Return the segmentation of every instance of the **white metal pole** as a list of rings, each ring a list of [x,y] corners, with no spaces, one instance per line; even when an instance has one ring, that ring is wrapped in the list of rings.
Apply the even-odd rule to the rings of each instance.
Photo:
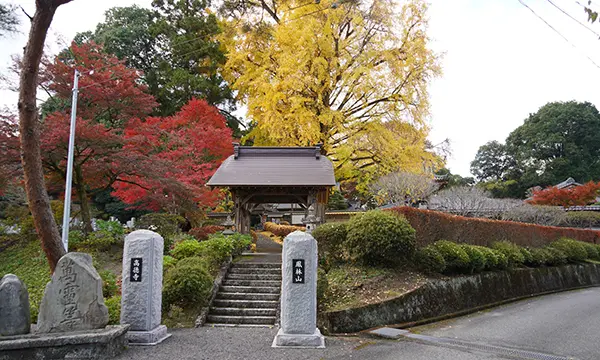
[[[64,209],[62,229],[62,240],[65,252],[68,252],[68,242],[70,218],[71,197],[72,189],[72,178],[74,154],[74,148],[76,124],[77,98],[78,98],[78,86],[79,72],[75,69],[74,76],[74,83],[72,91],[72,103],[70,129],[67,169],[65,188],[65,194]]]

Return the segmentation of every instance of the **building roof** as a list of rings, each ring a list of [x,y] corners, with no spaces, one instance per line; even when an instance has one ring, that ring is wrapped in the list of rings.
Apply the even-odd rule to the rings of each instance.
[[[326,157],[321,155],[321,146],[309,147],[251,147],[234,144],[234,153],[223,162],[206,185],[214,187],[239,186],[335,186],[335,180],[333,166],[330,160]]]
[[[554,186],[557,187],[555,188],[562,189],[571,186],[580,186],[583,184],[578,183],[571,177],[568,178],[568,179]]]

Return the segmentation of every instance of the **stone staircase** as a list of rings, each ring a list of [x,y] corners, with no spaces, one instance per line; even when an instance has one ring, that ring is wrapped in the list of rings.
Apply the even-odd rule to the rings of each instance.
[[[211,306],[207,317],[206,326],[273,326],[277,319],[281,287],[281,263],[240,262],[232,264]]]

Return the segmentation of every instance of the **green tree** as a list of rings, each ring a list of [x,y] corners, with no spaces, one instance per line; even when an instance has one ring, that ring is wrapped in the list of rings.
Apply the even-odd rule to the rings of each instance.
[[[20,23],[18,18],[15,12],[16,6],[8,4],[0,4],[0,37],[2,37],[9,33],[14,33],[18,31],[17,27]]]
[[[471,186],[475,184],[475,179],[472,177],[463,177],[458,174],[452,174],[450,170],[446,168],[443,168],[435,172],[434,174],[444,176],[439,179],[439,183],[446,182],[445,187],[464,186]]]
[[[507,152],[506,146],[497,141],[490,141],[479,148],[470,168],[472,174],[474,174],[478,181],[497,181],[505,179],[514,162],[511,156]]]
[[[574,178],[581,182],[600,179],[600,115],[595,106],[588,102],[554,102],[546,104],[535,113],[530,115],[521,126],[514,130],[507,138],[507,151],[515,160],[516,168],[524,172],[519,178],[512,176],[514,180],[519,180],[521,187],[525,189],[537,185],[543,186],[554,185],[570,177]]]
[[[339,190],[335,189],[334,189],[332,194],[330,195],[327,207],[328,210],[343,210],[348,209],[348,203],[347,201]]]

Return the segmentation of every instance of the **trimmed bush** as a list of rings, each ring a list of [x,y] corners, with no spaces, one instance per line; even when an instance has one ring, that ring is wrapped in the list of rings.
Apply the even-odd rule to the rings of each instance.
[[[568,262],[568,258],[566,254],[562,251],[554,247],[549,246],[543,249],[547,251],[548,255],[547,265],[554,266],[558,266],[566,264]]]
[[[355,260],[369,264],[375,265],[382,264],[396,264],[405,259],[411,258],[415,250],[415,231],[404,217],[400,217],[392,213],[376,210],[353,217],[348,223],[348,230],[346,243],[350,256]]]
[[[198,256],[200,255],[201,247],[199,242],[195,240],[188,239],[181,242],[175,245],[171,252],[172,256],[177,259],[182,259],[187,257]]]
[[[504,270],[509,268],[510,267],[510,263],[508,257],[502,252],[498,250],[492,249],[490,249],[495,256],[497,261],[496,260],[496,265],[495,269],[500,270]]]
[[[467,254],[469,256],[469,260],[468,273],[478,273],[484,270],[486,266],[486,260],[485,256],[482,252],[477,246],[462,244],[461,247]]]
[[[456,216],[441,212],[419,209],[411,207],[397,207],[388,211],[403,214],[416,231],[416,239],[419,246],[425,246],[441,239],[477,245],[489,246],[494,242],[508,239],[521,246],[527,246],[542,247],[555,240],[565,237],[591,243],[600,243],[600,231],[596,231],[571,228],[544,226],[508,221],[504,221]]]
[[[519,267],[523,266],[525,262],[525,258],[521,251],[521,247],[513,243],[506,241],[496,242],[496,243],[492,244],[492,249],[496,250],[502,253],[506,256],[508,263],[509,268],[515,267]]]
[[[540,248],[532,248],[528,249],[531,256],[529,262],[526,262],[526,265],[532,267],[539,267],[544,266],[549,264],[551,255],[546,249]]]
[[[443,257],[446,263],[446,273],[463,273],[468,272],[470,264],[470,260],[469,256],[461,246],[453,242],[444,240],[441,240],[434,243],[433,246]]]
[[[105,303],[108,309],[109,319],[108,325],[120,325],[121,301],[121,296],[117,296],[119,295],[104,299]]]
[[[577,227],[584,228],[600,227],[600,213],[592,211],[570,211],[566,213],[566,217],[565,221],[567,226]]]
[[[164,273],[175,266],[178,260],[173,257],[166,255],[164,256],[163,257],[163,273]]]
[[[529,266],[532,264],[533,264],[533,258],[531,252],[527,248],[521,247],[520,246],[520,251],[523,256],[524,260],[524,265]]]
[[[599,249],[597,245],[583,242],[579,243],[584,246],[586,250],[587,254],[587,259],[596,260],[600,260],[600,253]]]
[[[272,233],[277,236],[284,237],[293,232],[298,230],[302,231],[306,231],[304,227],[293,226],[287,225],[281,225],[271,222],[266,222],[264,225],[264,230]]]
[[[423,248],[418,249],[415,253],[414,257],[414,261],[417,267],[423,271],[431,273],[443,273],[446,268],[446,262],[444,258],[434,246],[430,245]]]
[[[208,299],[213,287],[213,278],[206,269],[206,264],[201,258],[195,257],[191,257],[177,263],[177,265],[166,273],[163,284],[163,309],[169,309],[171,305],[179,306],[186,308],[191,306],[199,308],[207,305]]]
[[[497,256],[493,250],[489,248],[481,246],[471,245],[473,247],[478,249],[482,254],[485,259],[485,265],[484,270],[492,270],[497,268],[498,266],[498,261],[499,261]]]
[[[343,253],[343,246],[347,237],[347,223],[343,222],[339,222],[335,223],[328,223],[320,225],[313,231],[312,236],[317,240],[319,253],[324,254],[328,254],[328,257],[339,260],[343,258],[342,251]]]
[[[576,263],[577,262],[581,262],[587,259],[588,254],[584,245],[577,241],[567,238],[563,238],[558,240],[551,243],[550,246],[559,250],[565,253],[568,262]]]

